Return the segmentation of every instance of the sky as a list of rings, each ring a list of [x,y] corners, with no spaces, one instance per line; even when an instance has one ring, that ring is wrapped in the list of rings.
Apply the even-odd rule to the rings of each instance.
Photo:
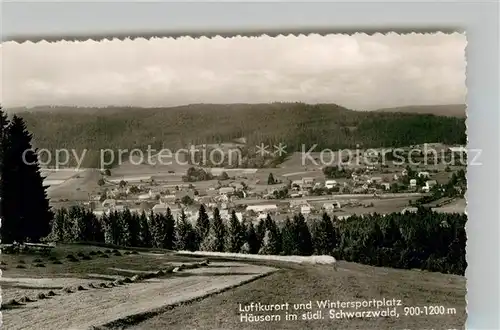
[[[111,106],[164,107],[195,103],[255,103],[280,102],[335,103],[357,111],[409,105],[460,104],[465,102],[466,93],[465,76],[466,63],[465,58],[466,37],[462,34],[415,34],[401,35],[392,33],[387,35],[378,34],[286,36],[274,37],[193,38],[187,37],[178,39],[166,38],[76,42],[70,41],[26,43],[5,42],[1,45],[0,56],[2,63],[2,91],[0,98],[3,107],[50,105],[85,106]]]

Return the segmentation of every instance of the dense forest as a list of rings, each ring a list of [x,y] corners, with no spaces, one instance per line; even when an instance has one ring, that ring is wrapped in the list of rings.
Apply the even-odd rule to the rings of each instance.
[[[326,214],[318,218],[307,219],[299,213],[281,223],[277,223],[269,216],[255,225],[247,220],[240,222],[233,211],[229,220],[222,220],[218,210],[214,208],[213,217],[209,218],[202,204],[197,219],[192,224],[183,213],[176,220],[168,208],[166,214],[119,212],[114,212],[98,217],[91,211],[77,206],[67,209],[58,209],[52,224],[52,232],[47,239],[60,242],[97,242],[123,246],[164,248],[168,249],[278,255],[331,255],[339,259],[371,265],[407,269],[418,269],[463,275],[467,266],[465,256],[466,239],[465,224],[468,216],[461,214],[447,214],[437,213],[421,207],[417,213],[394,213],[386,215],[371,214],[360,216],[353,216],[346,220],[339,220]]]
[[[273,103],[269,104],[232,104],[228,105],[198,104],[168,108],[129,108],[125,107],[91,108],[78,108],[50,107],[27,110],[16,109],[17,114],[24,118],[30,131],[34,136],[35,147],[53,150],[60,148],[80,150],[88,149],[84,166],[97,166],[98,150],[107,148],[118,149],[146,148],[149,144],[152,149],[184,147],[189,144],[213,143],[228,142],[235,138],[246,137],[248,145],[285,143],[287,150],[301,151],[304,144],[307,149],[317,143],[317,149],[328,148],[334,149],[406,146],[428,142],[440,142],[448,144],[466,144],[465,119],[424,114],[352,111],[334,104],[309,105],[300,103]]]

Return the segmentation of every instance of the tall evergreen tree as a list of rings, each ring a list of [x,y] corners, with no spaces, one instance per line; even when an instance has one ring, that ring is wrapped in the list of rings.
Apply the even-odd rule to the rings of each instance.
[[[200,248],[204,251],[224,252],[225,242],[225,238],[226,230],[218,209],[216,208],[213,215],[213,220],[210,226],[210,230],[208,234],[203,241]]]
[[[198,216],[195,227],[196,231],[197,238],[197,244],[200,245],[208,234],[210,229],[210,221],[205,208],[203,204],[201,204],[199,209]]]
[[[272,232],[274,238],[275,236],[276,238],[276,248],[279,254],[282,250],[281,241],[282,243],[281,234],[281,233],[275,221],[271,218],[270,214],[268,214],[265,221],[265,225],[266,231],[268,230]]]
[[[140,245],[143,247],[152,247],[152,239],[148,218],[145,212],[146,211],[142,211],[139,221],[140,229],[139,235]]]
[[[166,217],[165,215],[164,242],[164,248],[169,249],[174,249],[175,237],[175,220],[170,209],[171,208],[167,208]]]
[[[248,221],[245,231],[245,242],[241,249],[243,253],[257,254],[260,248],[260,242],[257,236],[256,232],[255,227],[251,221]]]
[[[276,225],[273,219],[268,215],[265,222],[265,229],[266,231],[260,247],[259,254],[275,255],[279,255],[281,252],[281,236],[279,230]]]
[[[259,245],[263,243],[262,242],[264,238],[266,230],[266,225],[264,219],[260,219],[255,229],[256,234],[259,242]]]
[[[240,222],[237,217],[235,211],[233,210],[230,217],[226,238],[226,252],[236,253],[240,252],[241,247],[244,243],[244,235],[245,233]]]
[[[176,225],[176,233],[175,248],[181,251],[185,250],[190,251],[196,251],[196,245],[195,238],[196,234],[192,225],[188,220],[184,210],[182,210],[181,215],[178,217]]]
[[[297,244],[297,235],[295,229],[295,227],[290,220],[288,216],[284,223],[282,231],[282,252],[286,255],[297,255],[299,250]]]
[[[151,231],[153,239],[154,247],[159,248],[164,248],[166,234],[165,230],[166,228],[165,223],[166,218],[164,214],[156,214],[152,213],[151,222]]]
[[[303,215],[300,213],[294,217],[294,221],[293,225],[295,231],[296,237],[296,242],[298,250],[298,255],[303,255],[305,256],[312,255],[314,250],[311,234],[308,226]]]
[[[333,224],[331,219],[326,212],[325,212],[315,228],[314,233],[314,239],[313,237],[315,252],[320,255],[331,255],[337,243],[334,229]]]
[[[51,222],[53,218],[46,192],[47,186],[44,186],[38,161],[38,156],[31,143],[32,136],[27,130],[23,119],[14,115],[10,124],[5,130],[5,115],[2,114],[2,144],[2,156],[1,164],[2,182],[0,190],[2,217],[2,241],[8,243],[13,241],[22,242],[28,241],[37,242],[42,238],[47,236],[51,230]]]

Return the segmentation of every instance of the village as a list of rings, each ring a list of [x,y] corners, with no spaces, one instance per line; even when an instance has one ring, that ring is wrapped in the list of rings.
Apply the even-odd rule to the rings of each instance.
[[[346,219],[353,215],[415,211],[414,202],[448,182],[453,174],[460,170],[465,170],[465,160],[448,166],[439,161],[431,164],[411,166],[407,164],[390,165],[384,164],[371,165],[323,166],[298,166],[297,155],[293,154],[287,161],[275,168],[224,168],[183,166],[175,170],[127,166],[101,172],[93,190],[87,192],[88,200],[68,202],[83,205],[98,215],[127,209],[132,212],[164,213],[169,209],[176,219],[182,212],[193,222],[197,219],[200,205],[204,205],[209,215],[217,207],[222,218],[228,220],[233,210],[239,220],[248,219],[255,221],[266,218],[268,214],[278,221],[299,213],[307,217],[326,213],[339,219]],[[464,213],[466,201],[462,198],[443,198],[430,205],[435,211]],[[463,146],[440,146],[442,154],[462,157],[466,154]],[[457,186],[457,196],[463,196],[464,188]],[[81,191],[83,186],[77,185],[74,189]]]

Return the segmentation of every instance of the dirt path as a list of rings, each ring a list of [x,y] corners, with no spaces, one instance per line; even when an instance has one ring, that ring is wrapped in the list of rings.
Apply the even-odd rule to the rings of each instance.
[[[102,289],[91,289],[70,294],[64,293],[52,298],[29,303],[19,308],[3,311],[4,329],[8,330],[23,329],[51,330],[56,329],[68,329],[73,330],[88,329],[92,326],[100,325],[135,314],[191,299],[235,285],[274,270],[270,267],[257,266],[240,263],[211,263],[209,267],[187,270],[167,278],[159,279],[153,279],[138,283],[133,283],[113,288]]]

